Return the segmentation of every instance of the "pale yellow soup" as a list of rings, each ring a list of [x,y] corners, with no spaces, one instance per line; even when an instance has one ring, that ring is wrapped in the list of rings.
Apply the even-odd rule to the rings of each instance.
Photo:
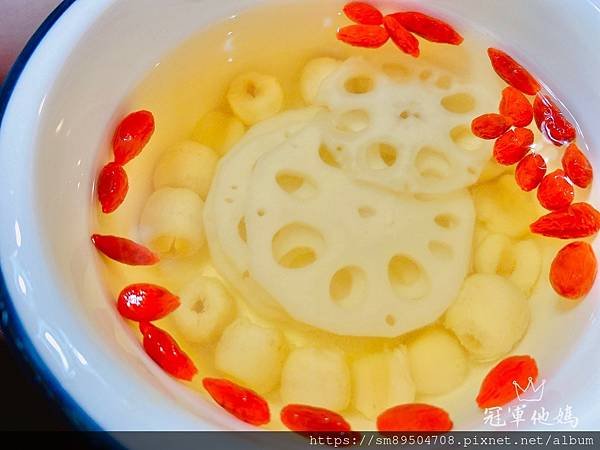
[[[259,282],[292,317],[284,319],[265,313],[214,264],[209,249],[215,236],[199,226],[198,233],[207,235],[198,252],[182,256],[183,244],[153,267],[129,267],[106,259],[101,269],[111,298],[116,298],[125,285],[142,282],[159,284],[178,295],[199,277],[208,276],[219,281],[234,302],[219,317],[220,324],[209,337],[192,339],[170,316],[156,323],[173,335],[200,370],[188,387],[205,396],[201,381],[204,376],[225,377],[258,391],[269,401],[273,418],[268,428],[281,429],[278,412],[286,402],[305,403],[331,408],[343,414],[355,429],[373,429],[377,413],[397,402],[427,402],[447,409],[458,429],[470,426],[481,416],[474,399],[484,376],[490,367],[509,354],[529,354],[542,359],[552,354],[560,356],[569,351],[572,340],[553,347],[551,329],[558,326],[566,307],[551,290],[548,280],[549,263],[561,243],[533,236],[524,226],[543,213],[532,193],[523,193],[514,184],[514,168],[479,160],[475,167],[457,166],[466,173],[456,175],[463,200],[472,210],[472,222],[464,231],[460,262],[464,267],[454,293],[466,306],[439,303],[429,312],[426,305],[415,314],[431,318],[394,335],[390,328],[401,330],[406,316],[387,314],[381,325],[361,323],[351,314],[354,304],[346,306],[347,322],[340,323],[325,309],[319,313],[319,303],[332,299],[316,299],[309,309],[292,303],[298,300],[262,274]],[[401,53],[391,42],[377,51],[352,48],[335,40],[336,29],[348,23],[337,4],[304,1],[285,5],[285,15],[277,5],[257,8],[205,29],[159,63],[122,106],[122,115],[141,108],[153,111],[157,132],[139,157],[126,165],[130,189],[124,204],[114,214],[104,215],[98,209],[94,217],[94,232],[123,236],[145,241],[139,224],[147,201],[155,189],[171,185],[179,174],[154,175],[160,159],[184,140],[221,147],[211,154],[220,160],[214,173],[199,171],[194,182],[204,200],[214,194],[216,180],[231,157],[229,143],[222,146],[224,125],[234,123],[229,140],[240,138],[251,126],[241,126],[226,97],[235,76],[254,72],[274,77],[283,90],[283,103],[276,114],[310,106],[302,93],[302,72],[309,61],[324,57],[337,59],[340,67],[351,67],[357,56],[393,87],[410,81],[419,113],[426,116],[430,110],[417,104],[432,92],[444,99],[438,107],[455,112],[463,125],[449,128],[451,141],[466,152],[474,148],[491,159],[492,142],[479,141],[469,133],[469,124],[478,113],[495,111],[504,85],[492,71],[485,52],[489,44],[483,36],[461,29],[466,41],[459,47],[421,42],[422,56],[417,60]],[[394,205],[394,194],[403,202],[407,195],[425,203],[427,196],[446,198],[449,192],[433,193],[405,192],[389,194],[395,178],[375,177],[348,169],[351,182],[334,175],[336,189],[371,189],[365,198],[372,198],[379,188],[382,205]],[[472,297],[485,296],[516,323],[504,326],[487,317],[469,317]],[[331,298],[345,298],[357,272],[342,271],[331,284]],[[293,272],[311,264],[316,255],[299,252],[278,263]],[[558,165],[558,151],[535,131],[536,149],[548,159],[550,168]],[[410,284],[412,266],[399,259],[389,267],[389,277]],[[471,319],[491,334],[483,340],[465,324]],[[483,97],[457,95],[456,84],[471,87]],[[402,157],[380,146],[380,163]],[[159,249],[172,245],[172,239],[144,243]],[[201,120],[217,110],[217,126],[212,127]],[[356,217],[357,223],[372,213],[366,204]],[[403,203],[402,217],[421,214]],[[338,101],[336,95],[320,92],[323,103]],[[328,175],[317,179],[322,190],[328,191]],[[435,277],[444,277],[421,267],[429,276],[428,282],[435,286]],[[420,173],[439,182],[435,168]],[[289,177],[283,181],[292,192],[297,179]],[[431,120],[432,134],[446,123]],[[196,308],[186,314],[202,314],[202,296]],[[431,250],[443,256],[446,246],[439,244]],[[369,235],[377,248],[386,246]],[[339,210],[332,200],[331,217]],[[384,227],[380,231],[383,240],[390,229]],[[418,190],[428,190],[422,178]],[[357,80],[353,90],[364,89]],[[293,207],[286,203],[283,212]],[[245,276],[253,278],[252,269]]]

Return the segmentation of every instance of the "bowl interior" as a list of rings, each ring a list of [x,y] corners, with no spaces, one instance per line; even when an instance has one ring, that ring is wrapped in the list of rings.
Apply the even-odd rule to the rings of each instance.
[[[14,89],[0,131],[0,167],[4,168],[0,185],[0,251],[3,273],[15,310],[38,354],[67,391],[100,427],[107,429],[239,429],[243,426],[158,370],[143,354],[135,337],[116,315],[101,280],[89,240],[93,182],[116,120],[131,107],[125,100],[140,81],[162,61],[169,52],[215,21],[234,18],[240,11],[262,2],[254,0],[227,2],[216,0],[127,0],[78,0],[71,6],[41,42]],[[563,0],[489,0],[430,0],[398,3],[403,7],[420,6],[477,28],[527,64],[551,88],[577,118],[596,166],[600,168],[600,130],[595,123],[600,114],[600,59],[591,57],[600,46],[600,8],[591,0],[573,2],[566,17]],[[549,401],[562,406],[567,402],[576,408],[582,425],[594,425],[594,413],[586,398],[600,396],[600,381],[596,375],[599,362],[591,360],[600,336],[600,330],[591,328],[597,314],[597,288],[585,304],[561,311],[567,345],[565,352],[548,345],[540,363],[552,368]],[[343,2],[308,0],[329,14],[335,15]],[[466,420],[476,427],[482,420],[475,409]]]

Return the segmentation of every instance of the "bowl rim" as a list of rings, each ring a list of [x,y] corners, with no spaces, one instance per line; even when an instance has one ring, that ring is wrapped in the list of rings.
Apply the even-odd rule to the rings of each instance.
[[[0,262],[0,310],[1,318],[0,325],[12,353],[18,355],[35,374],[39,376],[40,383],[44,388],[49,396],[66,414],[73,425],[79,430],[96,432],[105,431],[77,402],[71,394],[64,388],[40,355],[27,332],[14,305],[14,301],[10,296],[4,272]],[[30,38],[9,71],[0,90],[0,129],[8,106],[21,76],[33,55],[46,36],[58,21],[77,0],[62,0],[60,4],[52,11]],[[111,439],[111,444],[118,444],[115,440]]]
[[[40,378],[41,382],[57,403],[67,414],[76,427],[83,430],[101,432],[111,440],[114,439],[98,423],[65,388],[49,366],[45,362],[26,329],[16,307],[17,302],[9,293],[10,280],[4,273],[5,269],[4,265],[0,260],[0,325],[7,336],[7,343],[19,356]],[[18,87],[22,75],[27,69],[31,59],[48,34],[54,29],[56,24],[74,4],[86,3],[75,0],[63,0],[32,36],[12,67],[0,89],[0,131],[2,131],[7,109],[13,97],[13,91]],[[587,0],[593,4],[598,4],[599,0]],[[117,446],[123,448],[116,440],[112,442]]]
[[[51,301],[60,302],[65,298],[64,284],[44,268],[52,262],[37,230],[39,219],[36,215],[37,200],[27,177],[15,176],[11,169],[15,161],[24,161],[16,155],[26,149],[27,162],[18,172],[29,174],[37,156],[39,123],[43,107],[73,54],[96,37],[95,30],[109,19],[120,0],[62,0],[34,34],[17,59],[0,90],[0,165],[5,168],[7,182],[0,196],[0,220],[4,233],[0,238],[0,326],[6,329],[7,348],[18,354],[17,360],[66,414],[76,429],[92,433],[92,440],[99,441],[109,448],[137,448],[139,443],[126,438],[128,431],[233,431],[251,429],[237,419],[200,398],[196,401],[179,401],[187,389],[163,372],[146,356],[137,370],[131,365],[115,364],[114,354],[96,351],[103,347],[100,334],[87,334],[82,322],[73,319],[63,303],[61,311],[54,313],[47,302],[39,301],[51,291]],[[154,391],[152,408],[145,408],[138,400],[146,391],[138,384],[129,385],[130,376],[140,373],[157,375],[140,379],[162,386],[163,390]],[[39,276],[37,286],[46,286],[37,293],[37,287],[28,292],[27,282],[32,274]],[[74,347],[72,337],[63,337],[65,328],[78,333],[82,340]],[[34,134],[22,127],[25,119],[34,126]],[[37,307],[38,303],[48,308],[49,317],[45,317]],[[81,358],[88,350],[96,363],[90,366],[86,357]],[[21,244],[21,225],[23,221],[23,236],[32,235]],[[73,359],[69,365],[64,349]],[[259,0],[239,0],[251,4]],[[107,371],[98,371],[96,367],[106,367]],[[240,3],[226,7],[237,9]],[[96,383],[98,389],[88,389]],[[165,415],[165,409],[174,413]]]

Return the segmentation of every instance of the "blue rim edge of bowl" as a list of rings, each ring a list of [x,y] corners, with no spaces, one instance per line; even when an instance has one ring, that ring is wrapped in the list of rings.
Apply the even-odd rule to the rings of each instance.
[[[67,391],[62,386],[60,382],[45,363],[25,330],[12,301],[8,289],[4,273],[0,266],[0,309],[1,319],[0,323],[5,336],[14,353],[20,356],[29,365],[52,399],[57,402],[75,426],[82,431],[99,432],[105,431],[90,417]],[[31,37],[9,72],[0,91],[0,129],[9,102],[21,76],[31,57],[45,37],[59,19],[77,0],[63,0],[51,13]],[[113,447],[123,447],[107,433],[103,433]]]

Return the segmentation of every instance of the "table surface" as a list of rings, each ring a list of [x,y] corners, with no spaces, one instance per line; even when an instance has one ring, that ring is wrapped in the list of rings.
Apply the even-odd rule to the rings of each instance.
[[[48,398],[39,384],[34,381],[34,373],[20,360],[19,356],[11,352],[7,344],[0,335],[0,396],[2,403],[0,410],[0,431],[16,430],[23,431],[67,431],[73,428],[56,403]],[[52,9],[59,4],[61,0],[0,0],[0,83],[4,78],[10,67],[30,36]]]
[[[48,398],[44,390],[34,379],[33,372],[8,348],[7,343],[0,340],[0,397],[2,401],[2,408],[0,408],[0,431],[69,431],[73,429],[70,423],[56,403]]]
[[[59,4],[61,0],[0,0],[0,82],[1,82],[18,54],[28,39],[31,35],[53,8]]]

